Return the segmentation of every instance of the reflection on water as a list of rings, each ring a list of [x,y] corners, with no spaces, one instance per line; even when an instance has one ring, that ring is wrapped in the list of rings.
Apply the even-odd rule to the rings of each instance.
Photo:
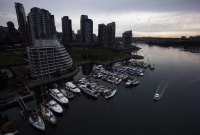
[[[85,64],[81,66],[82,68],[82,74],[87,76],[91,74],[89,73],[92,73],[93,69],[93,63],[88,63],[90,64]]]
[[[126,88],[121,84],[113,86],[118,89],[118,90],[115,96],[109,100],[102,97],[100,97],[95,100],[83,92],[77,98],[69,101],[68,106],[69,110],[61,116],[57,116],[58,121],[55,127],[47,126],[45,132],[40,132],[31,126],[28,121],[20,127],[19,132],[20,135],[33,135],[37,134],[41,135],[46,134],[46,135],[65,134],[74,134],[78,135],[83,134],[102,134],[106,135],[115,134],[139,134],[180,135],[200,134],[200,108],[198,104],[200,101],[200,90],[199,92],[200,84],[200,54],[195,54],[188,52],[184,52],[177,48],[167,48],[155,46],[150,46],[143,44],[136,45],[142,48],[138,53],[144,56],[144,62],[155,63],[155,70],[146,69],[144,77],[137,77],[140,82],[139,86]],[[91,63],[90,65],[84,65],[80,68],[80,72],[72,78],[57,81],[56,83],[61,84],[68,81],[77,80],[88,75],[93,67]],[[18,106],[12,108],[1,112],[3,114],[7,113],[11,121],[15,118],[18,123],[22,119],[19,113],[20,109]],[[153,98],[158,87],[161,82],[169,83],[163,95],[159,101],[155,102]],[[27,107],[32,109],[42,100],[40,87],[33,89],[35,96],[34,100],[38,100],[38,103],[31,101],[26,103]],[[93,81],[98,80],[103,85],[112,87],[112,84],[106,82],[99,79],[91,78]],[[113,65],[106,65],[108,70]],[[46,85],[51,88],[52,83]]]

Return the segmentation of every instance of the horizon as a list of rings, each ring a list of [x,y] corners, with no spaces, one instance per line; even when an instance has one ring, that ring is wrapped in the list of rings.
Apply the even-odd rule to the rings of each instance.
[[[116,37],[122,37],[122,33],[125,31],[132,30],[133,37],[147,37],[176,38],[180,38],[182,35],[187,37],[200,35],[200,11],[199,7],[200,5],[200,1],[194,0],[192,2],[188,1],[177,0],[161,1],[148,2],[148,0],[143,0],[138,2],[130,0],[122,1],[117,0],[113,3],[114,2],[99,1],[72,1],[54,1],[44,0],[40,1],[38,0],[34,1],[18,0],[19,3],[23,4],[25,10],[26,16],[30,13],[30,9],[34,7],[42,8],[47,10],[53,15],[55,19],[56,31],[62,32],[61,19],[64,16],[68,16],[72,21],[72,29],[76,34],[80,27],[80,15],[88,15],[89,18],[93,20],[93,33],[98,35],[98,24],[107,24],[111,22],[116,22]],[[18,30],[18,25],[16,13],[14,3],[17,1],[11,0],[9,1],[1,1],[0,8],[1,13],[0,16],[0,25],[7,27],[6,21],[12,21]],[[124,8],[120,5],[127,5]],[[106,2],[106,6],[104,3]]]

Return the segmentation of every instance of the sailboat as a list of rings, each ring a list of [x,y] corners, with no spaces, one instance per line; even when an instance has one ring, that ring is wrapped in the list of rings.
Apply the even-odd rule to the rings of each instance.
[[[43,121],[37,113],[38,112],[33,112],[29,118],[29,121],[31,124],[32,125],[36,128],[40,130],[45,131],[45,125]]]
[[[53,124],[55,124],[57,122],[57,118],[56,120],[55,116],[52,111],[47,108],[46,107],[41,105],[41,109],[42,115],[46,120]]]
[[[45,103],[43,107],[43,105],[41,105],[41,112],[43,117],[48,121],[53,124],[55,124],[57,122],[57,118],[56,120],[55,116],[52,111],[45,107]],[[42,86],[41,88],[43,100],[44,103],[43,91],[42,90]]]

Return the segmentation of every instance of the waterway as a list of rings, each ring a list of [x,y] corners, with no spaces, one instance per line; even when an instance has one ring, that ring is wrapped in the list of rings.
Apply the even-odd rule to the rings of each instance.
[[[82,93],[75,99],[70,101],[66,107],[68,110],[60,116],[56,114],[57,120],[57,124],[47,126],[45,132],[40,131],[31,126],[28,120],[19,128],[17,134],[22,135],[54,135],[61,134],[78,135],[82,134],[87,135],[129,134],[140,135],[152,134],[157,135],[199,135],[200,133],[200,74],[200,54],[182,51],[178,48],[169,47],[169,48],[154,46],[149,46],[145,44],[137,44],[137,46],[142,48],[138,53],[144,56],[144,62],[155,63],[155,69],[151,70],[147,69],[144,76],[137,79],[141,82],[138,86],[126,88],[121,84],[113,86],[118,90],[115,96],[109,100],[102,97],[97,98],[96,100],[92,98],[84,93]],[[77,80],[88,75],[93,70],[93,64],[88,64],[79,67],[81,71],[75,76],[67,80],[63,80],[56,82],[59,84],[68,81]],[[1,112],[2,115],[7,114],[10,120],[14,123],[14,120],[19,123],[22,118],[19,112],[21,111],[20,106],[16,106]],[[26,102],[27,107],[32,109],[42,101],[40,88],[33,88],[34,96],[34,100]],[[169,84],[159,101],[155,102],[153,98],[157,89],[160,84]],[[99,80],[103,85],[112,86],[110,83]],[[51,88],[51,83],[47,85]]]

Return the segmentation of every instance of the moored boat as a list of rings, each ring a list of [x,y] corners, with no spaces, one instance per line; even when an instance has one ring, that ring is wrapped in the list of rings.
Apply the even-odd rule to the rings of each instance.
[[[112,97],[116,94],[117,90],[115,89],[116,90],[110,89],[108,89],[104,91],[105,97],[107,99]]]
[[[62,113],[63,111],[63,109],[56,101],[52,100],[47,103],[46,104],[50,109],[57,113]]]
[[[51,89],[50,95],[59,102],[64,104],[67,103],[68,103],[68,99],[61,93],[60,92],[58,89]]]
[[[29,121],[31,124],[32,125],[36,128],[40,130],[45,131],[45,125],[43,121],[37,113],[38,112],[34,112],[30,115],[29,120]]]
[[[74,98],[74,94],[73,93],[69,91],[64,89],[60,89],[61,93],[69,99],[70,99]]]
[[[47,108],[46,107],[41,105],[41,109],[42,115],[46,120],[53,124],[55,124],[57,122],[57,118],[56,120],[55,116],[52,111],[51,111]]]
[[[81,92],[79,88],[77,88],[72,82],[68,82],[64,85],[66,85],[66,89],[67,89],[75,93],[80,93]]]
[[[90,95],[97,98],[99,95],[98,91],[94,90],[92,90],[94,89],[89,86],[91,85],[79,85],[79,88],[83,90],[83,91],[89,95]]]

